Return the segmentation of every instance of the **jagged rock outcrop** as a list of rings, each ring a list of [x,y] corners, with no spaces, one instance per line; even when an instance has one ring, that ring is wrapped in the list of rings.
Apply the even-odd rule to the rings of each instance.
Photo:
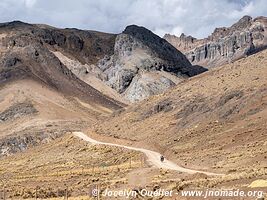
[[[6,110],[2,112],[0,112],[0,123],[3,122],[16,119],[22,116],[34,114],[38,112],[31,103],[27,102],[22,102],[24,103],[19,103],[11,106],[11,107]]]
[[[147,97],[164,91],[168,88],[187,78],[205,71],[204,68],[192,66],[185,56],[181,52],[177,50],[165,40],[159,37],[143,27],[133,25],[127,27],[122,34],[119,34],[116,38],[114,49],[114,53],[112,56],[106,57],[99,62],[99,66],[106,76],[104,81],[114,89],[120,93],[122,93],[125,98],[133,102],[147,98]]]
[[[239,20],[239,21],[228,28],[224,27],[220,28],[216,28],[212,34],[208,37],[204,39],[197,39],[191,36],[186,36],[183,34],[179,37],[167,34],[163,37],[168,41],[174,46],[185,54],[189,61],[193,64],[201,65],[205,67],[212,67],[221,65],[226,63],[231,62],[246,56],[263,49],[267,47],[267,17],[258,17],[253,19],[249,16],[245,16]]]

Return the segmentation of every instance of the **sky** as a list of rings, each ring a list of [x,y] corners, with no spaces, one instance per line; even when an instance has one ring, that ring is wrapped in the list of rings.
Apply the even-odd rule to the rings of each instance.
[[[208,36],[216,27],[229,26],[245,15],[249,15],[253,17],[260,16],[267,16],[267,0],[0,0],[0,21],[3,22],[18,20],[30,23],[46,24],[61,28],[75,28],[100,31],[114,33],[119,33],[123,31],[127,25],[135,24],[146,27],[162,37],[165,33],[173,34],[178,36],[182,33],[196,37],[201,38]]]

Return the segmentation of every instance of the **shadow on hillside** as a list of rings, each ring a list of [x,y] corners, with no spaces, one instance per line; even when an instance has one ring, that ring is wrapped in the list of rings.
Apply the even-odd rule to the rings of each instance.
[[[267,49],[267,45],[264,45],[264,46],[254,49],[253,49],[248,52],[247,51],[247,56],[249,56],[255,54],[259,52]]]
[[[190,73],[188,74],[190,77],[193,76],[200,74],[204,72],[208,71],[208,69],[202,66],[198,65],[192,65],[191,68]]]

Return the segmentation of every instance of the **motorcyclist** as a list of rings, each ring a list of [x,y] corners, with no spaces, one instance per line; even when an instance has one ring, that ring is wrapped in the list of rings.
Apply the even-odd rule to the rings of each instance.
[[[165,158],[164,157],[162,154],[160,157],[161,162],[163,162]]]

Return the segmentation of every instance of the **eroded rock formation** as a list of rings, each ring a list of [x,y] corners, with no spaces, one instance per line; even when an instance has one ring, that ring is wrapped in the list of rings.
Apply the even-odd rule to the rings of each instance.
[[[191,63],[201,65],[207,67],[212,67],[221,65],[226,63],[231,62],[246,56],[263,49],[267,46],[267,17],[258,17],[254,19],[249,16],[245,16],[236,23],[229,27],[216,28],[212,34],[208,37],[204,39],[197,39],[191,36],[186,36],[183,34],[179,37],[167,34],[163,37],[179,50],[184,53]]]

